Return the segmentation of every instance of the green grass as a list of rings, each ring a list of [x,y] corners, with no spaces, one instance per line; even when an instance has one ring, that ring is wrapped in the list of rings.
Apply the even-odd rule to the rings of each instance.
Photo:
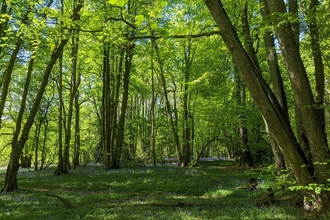
[[[101,167],[79,167],[68,174],[59,176],[53,175],[53,169],[35,172],[24,169],[20,170],[18,175],[19,185],[19,191],[0,195],[0,219],[44,219],[71,219],[162,219],[259,219],[329,219],[330,214],[326,213],[311,217],[303,213],[302,208],[292,205],[292,195],[285,191],[276,190],[275,197],[279,202],[268,206],[257,206],[253,202],[262,196],[268,186],[273,185],[276,189],[271,177],[257,169],[252,170],[244,169],[234,169],[230,167],[233,163],[225,162],[202,162],[198,168],[185,169],[178,167],[139,167],[110,171],[106,171]],[[260,179],[259,190],[253,192],[235,188],[246,184],[250,175]],[[69,209],[57,198],[46,195],[46,191],[50,194],[60,196],[75,207]],[[4,180],[4,170],[0,170],[0,185]]]

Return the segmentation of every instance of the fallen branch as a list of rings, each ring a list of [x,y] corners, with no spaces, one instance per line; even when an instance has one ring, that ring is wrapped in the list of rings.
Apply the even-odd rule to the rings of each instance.
[[[74,206],[69,202],[65,199],[57,195],[49,194],[47,191],[45,192],[47,197],[48,196],[54,197],[60,200],[66,207],[70,208],[74,208]]]

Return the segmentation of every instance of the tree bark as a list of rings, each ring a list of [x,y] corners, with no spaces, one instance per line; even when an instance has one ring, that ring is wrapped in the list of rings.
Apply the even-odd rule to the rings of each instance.
[[[162,87],[164,93],[166,112],[167,112],[168,120],[170,121],[171,129],[173,137],[176,153],[177,159],[179,164],[181,165],[182,163],[182,158],[180,150],[180,142],[178,133],[177,128],[176,122],[174,120],[177,120],[177,116],[175,119],[173,117],[173,113],[171,109],[171,107],[168,96],[168,92],[166,87],[166,83],[164,73],[163,61],[161,60],[159,51],[157,43],[153,39],[153,43],[155,50],[157,59],[159,67],[160,79]]]
[[[12,142],[12,149],[9,162],[6,173],[5,178],[5,182],[2,191],[7,192],[13,191],[18,189],[17,180],[17,173],[20,166],[19,162],[20,156],[27,140],[29,135],[30,130],[32,126],[40,104],[43,95],[46,88],[51,71],[53,67],[61,53],[68,40],[69,39],[62,39],[60,43],[53,51],[49,62],[45,70],[42,81],[34,101],[30,112],[21,134],[19,141],[16,143]],[[83,1],[81,0],[76,6],[73,15],[73,21],[75,17],[76,19],[76,14],[79,13],[82,6]]]
[[[299,183],[303,185],[307,185],[312,182],[313,172],[308,167],[303,165],[308,163],[297,142],[288,119],[284,117],[285,113],[281,107],[277,99],[266,82],[262,77],[260,69],[253,63],[243,48],[233,27],[220,1],[216,0],[204,0],[215,20],[220,30],[221,35],[224,41],[232,55],[242,74],[244,80],[261,114],[262,114],[268,125],[269,131],[274,137],[288,161]]]
[[[127,42],[126,54],[125,61],[125,69],[123,81],[123,91],[121,107],[121,112],[118,125],[118,133],[116,141],[116,145],[112,147],[114,147],[114,154],[111,155],[111,163],[110,168],[113,169],[119,169],[120,167],[120,160],[122,152],[122,148],[124,140],[124,132],[126,117],[126,113],[128,98],[129,82],[129,78],[131,70],[132,59],[133,55],[133,49],[135,45],[131,42]]]
[[[318,111],[315,107],[315,104],[306,71],[299,53],[299,47],[293,36],[289,22],[283,23],[282,19],[275,15],[271,17],[274,25],[286,66],[289,76],[294,95],[295,102],[298,112],[302,119],[302,125],[305,132],[308,143],[310,147],[312,160],[313,164],[308,164],[309,166],[314,168],[314,175],[320,183],[327,183],[328,176],[326,174],[330,167],[328,163],[324,164],[330,157],[326,136],[323,127]],[[279,14],[285,14],[285,6],[283,0],[267,0],[267,4],[269,9],[270,14],[274,13]],[[282,24],[278,25],[281,20]]]
[[[278,101],[285,114],[284,117],[289,118],[288,114],[288,110],[287,101],[282,78],[275,49],[274,39],[270,31],[264,33],[263,37],[266,49],[266,57],[274,94]],[[285,170],[286,168],[285,159],[277,143],[272,136],[269,136],[270,142],[275,160],[275,168],[279,174],[281,170]],[[261,15],[266,22],[269,15],[269,11],[265,0],[261,0]]]
[[[152,98],[150,114],[151,114],[151,145],[153,161],[153,165],[156,166],[157,164],[156,152],[155,145],[155,140],[156,136],[155,129],[155,105],[156,101],[155,90],[154,69],[154,49],[152,41],[151,44],[151,85],[151,100]]]
[[[104,41],[103,50],[103,82],[102,103],[102,136],[102,140],[104,152],[105,166],[106,170],[110,169],[110,160],[111,140],[111,129],[110,120],[111,116],[110,97],[110,63],[109,65],[110,59],[110,47],[109,43],[105,42]]]
[[[311,0],[310,2],[309,13],[309,22],[311,41],[311,46],[314,64],[315,86],[315,98],[316,106],[322,125],[324,132],[325,130],[325,125],[324,104],[325,81],[324,70],[324,66],[323,62],[321,49],[320,44],[319,34],[317,20],[317,8],[319,4],[319,0]]]
[[[184,154],[183,165],[187,166],[190,164],[191,160],[191,149],[192,145],[191,134],[191,124],[190,112],[189,87],[189,83],[191,71],[191,67],[194,57],[194,52],[192,47],[192,43],[191,39],[188,39],[187,47],[185,44],[184,47],[184,82],[183,89],[184,87],[183,96],[183,148]]]

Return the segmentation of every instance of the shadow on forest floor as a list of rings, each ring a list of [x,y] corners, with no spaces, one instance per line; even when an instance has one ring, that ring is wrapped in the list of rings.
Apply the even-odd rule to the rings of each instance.
[[[105,171],[103,167],[97,166],[78,167],[74,170],[70,170],[69,174],[57,176],[53,174],[52,169],[37,172],[20,169],[18,177],[20,190],[12,193],[2,193],[0,197],[0,219],[138,219],[327,219],[330,215],[326,213],[314,217],[304,213],[297,203],[297,194],[279,189],[274,181],[274,177],[260,168],[250,169],[242,169],[238,167],[231,161],[202,161],[197,168],[182,168],[175,166],[143,166],[117,170]],[[269,186],[273,186],[275,193],[275,202],[267,205],[256,205],[255,201],[264,195]],[[242,189],[236,187],[247,185],[248,179],[252,176],[258,179],[257,190],[250,191]],[[0,173],[0,183],[4,182],[4,172],[3,169]]]

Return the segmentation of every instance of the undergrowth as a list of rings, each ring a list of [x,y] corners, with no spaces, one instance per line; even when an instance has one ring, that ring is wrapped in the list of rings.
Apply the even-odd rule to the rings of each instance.
[[[74,170],[70,170],[69,174],[56,176],[51,168],[41,171],[30,171],[26,169],[21,169],[18,174],[19,190],[12,193],[1,193],[0,198],[0,219],[50,219],[143,219],[176,219],[286,219],[290,220],[297,219],[328,219],[330,215],[326,213],[310,216],[304,212],[296,201],[297,194],[278,189],[274,180],[273,176],[260,169],[239,169],[230,162],[226,161],[201,163],[199,167],[193,168],[182,168],[174,166],[143,166],[117,170],[107,171],[102,167],[95,166],[79,167]],[[267,187],[273,187],[275,192],[275,202],[267,205],[256,205],[255,201],[264,195]],[[248,179],[252,176],[258,179],[258,190],[250,191],[242,189],[235,189],[239,186],[247,185]],[[0,170],[0,185],[4,180],[4,170]]]

